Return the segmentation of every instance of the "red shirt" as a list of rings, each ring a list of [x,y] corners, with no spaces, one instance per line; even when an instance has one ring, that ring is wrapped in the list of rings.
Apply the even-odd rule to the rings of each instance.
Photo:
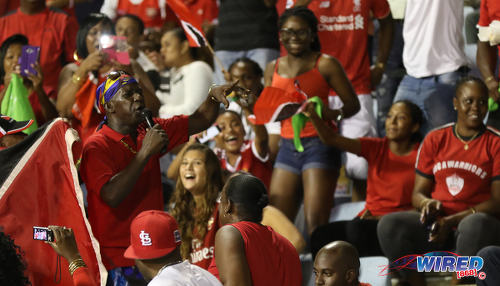
[[[89,271],[87,267],[78,267],[74,272],[72,276],[73,280],[73,285],[76,286],[94,286],[99,284],[94,281],[94,280]]]
[[[76,48],[76,36],[78,29],[78,25],[75,18],[71,17],[67,14],[60,10],[47,8],[38,14],[30,15],[24,14],[18,9],[12,13],[0,18],[0,42],[15,34],[19,33],[25,35],[29,40],[29,45],[40,46],[40,63],[44,77],[44,88],[46,93],[50,96],[56,98],[58,83],[58,78],[64,62],[73,62],[73,54]]]
[[[255,223],[246,221],[229,224],[239,230],[243,239],[245,247],[245,254],[252,278],[252,285],[257,286],[265,286],[269,285],[280,286],[298,286],[302,285],[302,275],[300,259],[294,246],[285,238],[276,232],[270,227]],[[215,276],[220,279],[215,260],[215,258],[210,266],[209,271]]]
[[[446,215],[453,214],[465,210],[489,199],[491,194],[491,182],[500,178],[500,137],[500,133],[489,126],[483,133],[468,143],[468,150],[464,150],[464,144],[456,136],[454,132],[454,124],[448,124],[429,133],[424,140],[420,148],[416,164],[416,172],[423,176],[434,180],[435,184],[432,193],[432,198],[441,201]]]
[[[319,56],[317,60],[314,68],[297,76],[294,78],[285,78],[278,74],[279,58],[276,62],[274,73],[272,79],[272,86],[275,87],[280,88],[288,92],[292,93],[296,92],[296,88],[294,85],[295,81],[299,82],[300,89],[306,93],[309,99],[315,96],[320,97],[325,105],[328,106],[328,94],[330,87],[320,72],[317,67],[321,56]],[[291,122],[291,118],[283,120],[281,124],[281,136],[284,138],[291,139],[294,137],[293,128]],[[317,136],[317,133],[314,127],[309,120],[300,134],[300,138]]]
[[[218,208],[219,204],[217,204],[213,211],[212,215],[207,224],[207,231],[202,241],[198,240],[200,239],[193,238],[190,256],[190,262],[204,269],[208,269],[214,256],[215,236],[217,231],[220,227],[218,212]],[[196,236],[196,230],[194,230],[192,235]]]
[[[220,161],[223,170],[227,170],[232,173],[242,170],[250,173],[260,179],[266,186],[269,189],[271,177],[273,169],[271,162],[269,160],[269,155],[262,159],[259,155],[256,149],[254,141],[247,141],[242,147],[241,155],[237,160],[235,166],[230,165],[227,160],[227,156],[225,150],[217,149],[215,151]]]
[[[132,150],[140,150],[146,131],[144,123],[138,128],[137,147],[129,135],[122,135],[105,125],[98,131],[88,138],[83,149],[80,171],[81,176],[86,185],[88,192],[88,216],[94,235],[99,241],[104,264],[108,270],[118,267],[130,266],[134,265],[133,260],[125,259],[122,254],[129,245],[130,231],[130,224],[134,217],[144,210],[163,210],[163,200],[160,169],[159,164],[159,155],[153,156],[145,166],[131,193],[122,201],[118,207],[112,208],[101,199],[100,192],[103,186],[114,176],[126,168],[135,156],[121,141],[122,139]],[[167,119],[154,119],[155,122],[160,124],[167,133],[169,140],[167,151],[188,140],[188,116],[178,116]]]
[[[379,216],[398,211],[410,210],[412,207],[411,198],[414,185],[414,180],[415,176],[414,169],[419,144],[415,144],[414,149],[408,154],[404,156],[395,155],[389,148],[389,142],[387,138],[360,138],[361,144],[361,156],[367,160],[369,165],[368,171],[367,186],[366,205],[364,210],[360,214],[367,209],[375,216]]]
[[[481,1],[480,10],[480,16],[478,24],[478,26],[484,27],[488,27],[493,20],[495,20],[500,21],[500,1],[494,0],[483,0]],[[499,53],[499,59],[500,57],[500,45],[496,45]]]
[[[318,34],[321,44],[322,52],[331,55],[339,60],[343,67],[357,94],[368,94],[371,92],[370,75],[370,64],[367,44],[368,38],[368,25],[371,20],[370,13],[373,13],[375,18],[383,18],[389,15],[390,11],[387,0],[350,0],[346,1],[322,0],[313,0],[307,7],[313,11],[318,20]]]
[[[144,0],[140,3],[136,5],[132,3],[128,0],[118,0],[117,13],[118,16],[129,14],[133,14],[139,17],[143,22],[146,28],[152,27],[156,27],[161,28],[164,23],[168,21],[176,21],[176,17],[172,10],[167,6],[165,8],[165,15],[162,15],[161,9],[158,0]]]
[[[188,8],[192,13],[198,17],[200,23],[212,23],[218,16],[218,8],[217,4],[215,0],[184,0],[184,2]]]

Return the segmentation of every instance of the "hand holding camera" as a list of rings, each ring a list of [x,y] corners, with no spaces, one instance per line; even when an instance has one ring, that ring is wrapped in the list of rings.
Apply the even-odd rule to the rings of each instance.
[[[49,242],[49,243],[55,251],[57,253],[65,258],[69,262],[73,261],[77,259],[81,258],[78,249],[74,234],[72,229],[64,227],[51,225],[47,228],[53,232],[54,237],[56,241]]]

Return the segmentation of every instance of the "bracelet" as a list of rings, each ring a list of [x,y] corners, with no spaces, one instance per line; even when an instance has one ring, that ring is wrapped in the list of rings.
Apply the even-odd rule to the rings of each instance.
[[[338,109],[339,113],[336,118],[336,122],[340,122],[344,117],[344,114],[342,109],[340,109],[342,108]]]
[[[471,210],[472,214],[475,214],[477,212],[475,208],[473,207],[468,208]]]
[[[217,85],[215,84],[213,84],[209,87],[208,92],[208,96],[210,96],[210,99],[214,102],[220,103],[219,102],[215,97],[210,95],[212,90],[212,88],[216,87]]]
[[[82,80],[82,78],[75,73],[72,76],[72,82],[77,85],[81,86]]]
[[[208,94],[209,96],[212,90],[212,88],[216,87],[217,85],[216,84],[212,84],[209,88],[208,90]]]
[[[487,82],[495,79],[495,76],[491,75],[487,77],[484,81],[485,82]]]
[[[375,65],[376,68],[379,68],[383,70],[385,69],[385,63],[379,62],[378,61]]]
[[[83,259],[79,258],[74,260],[69,264],[69,270],[71,277],[75,271],[79,268],[82,267],[86,267],[86,265]]]

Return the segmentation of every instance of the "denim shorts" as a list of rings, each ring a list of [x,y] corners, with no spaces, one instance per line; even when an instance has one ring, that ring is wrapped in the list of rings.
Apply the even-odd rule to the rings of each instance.
[[[274,167],[283,169],[299,175],[304,171],[311,168],[332,169],[340,169],[341,162],[340,151],[336,148],[324,145],[318,137],[308,137],[300,139],[304,148],[304,152],[298,152],[295,148],[292,139],[281,138],[281,144]]]

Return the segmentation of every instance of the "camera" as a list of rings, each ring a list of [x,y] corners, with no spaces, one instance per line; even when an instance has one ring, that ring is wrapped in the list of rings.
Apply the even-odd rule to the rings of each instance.
[[[43,227],[33,226],[33,239],[36,240],[46,241],[53,242],[54,240],[54,236],[53,231],[46,227]]]

